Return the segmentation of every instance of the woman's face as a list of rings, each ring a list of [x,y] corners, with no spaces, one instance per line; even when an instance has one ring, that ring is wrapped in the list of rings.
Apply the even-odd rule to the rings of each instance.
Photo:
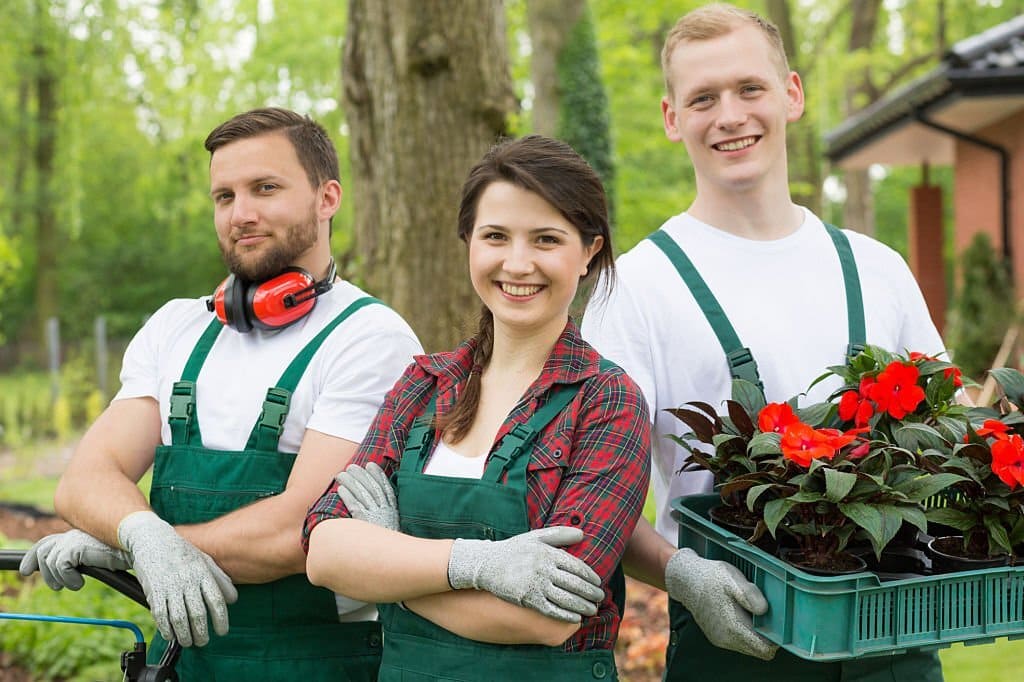
[[[560,333],[567,320],[569,307],[574,297],[581,277],[586,274],[589,262],[602,246],[603,238],[599,236],[588,246],[584,245],[581,234],[559,211],[538,195],[503,181],[491,183],[484,191],[478,202],[474,227],[469,239],[469,268],[474,289],[493,315],[496,331],[503,327],[507,334],[524,335],[536,333]]]

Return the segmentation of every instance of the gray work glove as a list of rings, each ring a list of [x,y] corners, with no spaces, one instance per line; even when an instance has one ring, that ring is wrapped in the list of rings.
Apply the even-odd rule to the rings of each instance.
[[[677,551],[670,559],[667,565],[665,578],[668,594],[688,609],[707,638],[713,645],[765,660],[771,660],[779,647],[753,630],[751,613],[760,615],[768,611],[768,604],[760,590],[746,579],[737,568],[723,561],[703,559],[690,549],[684,548]]]
[[[448,567],[449,582],[453,589],[471,589],[485,590],[508,602],[533,609],[549,617],[566,622],[580,622],[582,617],[597,614],[597,607],[604,598],[600,577],[583,561],[558,548],[576,543],[584,539],[581,529],[563,526],[552,526],[523,533],[501,541],[456,539],[451,550]]]
[[[209,640],[207,617],[208,612],[215,632],[221,636],[228,632],[227,604],[237,601],[237,591],[226,573],[207,555],[178,534],[172,526],[151,511],[140,511],[127,515],[118,525],[118,541],[131,555],[136,574],[142,586],[158,629],[165,640],[175,638],[183,646],[204,646]]]
[[[37,542],[27,551],[20,564],[19,572],[26,577],[38,569],[45,583],[53,590],[59,590],[65,587],[72,590],[79,590],[84,584],[83,576],[76,567],[84,565],[115,570],[125,570],[131,568],[130,556],[122,550],[111,547],[83,531],[75,529],[60,533],[48,535]]]
[[[354,519],[360,520],[395,531],[399,531],[399,514],[395,492],[384,471],[375,463],[369,462],[364,469],[361,465],[351,465],[343,472],[336,475],[335,479],[338,483],[338,493]]]

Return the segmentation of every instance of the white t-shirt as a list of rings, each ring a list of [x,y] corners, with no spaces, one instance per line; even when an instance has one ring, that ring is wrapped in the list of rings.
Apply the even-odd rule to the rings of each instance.
[[[439,440],[423,470],[423,474],[480,480],[483,475],[487,458],[486,453],[471,457],[460,454],[447,445],[443,441]]]
[[[306,427],[357,443],[362,440],[384,397],[421,347],[413,331],[397,313],[378,303],[358,309],[329,335],[308,365],[291,398],[290,409],[279,444],[279,451],[297,453]],[[242,450],[259,416],[267,389],[275,385],[299,351],[348,305],[367,294],[343,280],[319,298],[311,313],[291,326],[280,330],[240,333],[227,327],[220,332],[198,376],[196,390],[197,412],[204,446],[213,450]],[[168,419],[170,393],[195,345],[213,317],[206,308],[205,299],[175,299],[162,306],[139,331],[126,350],[121,371],[121,388],[114,400],[149,396],[158,400],[162,424],[162,442],[170,445],[171,437]]]
[[[753,352],[768,401],[783,401],[800,394],[831,365],[843,364],[849,338],[844,280],[835,246],[819,219],[806,209],[802,227],[785,238],[769,241],[743,239],[682,214],[669,219],[662,228],[680,245],[718,300],[743,344]],[[731,394],[731,379],[722,347],[694,298],[667,257],[650,240],[644,240],[616,261],[616,280],[609,296],[595,298],[588,306],[581,335],[605,357],[621,366],[641,387],[654,420],[652,483],[657,507],[657,531],[675,546],[678,526],[669,514],[671,500],[681,495],[711,490],[711,475],[705,471],[678,474],[687,453],[665,436],[690,430],[665,410],[697,399],[720,409]],[[859,233],[846,231],[858,269],[864,304],[867,342],[896,352],[911,350],[937,356],[945,347],[931,320],[916,281],[900,255],[885,245]],[[817,384],[799,403],[821,402],[840,385],[837,378]]]

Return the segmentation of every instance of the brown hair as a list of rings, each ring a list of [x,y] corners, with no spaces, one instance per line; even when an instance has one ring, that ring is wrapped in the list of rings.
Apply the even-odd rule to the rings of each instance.
[[[661,54],[661,63],[667,91],[670,98],[674,95],[671,79],[670,64],[673,53],[682,42],[709,40],[723,36],[744,25],[753,25],[763,33],[771,48],[775,62],[781,76],[785,78],[790,70],[781,34],[775,24],[754,12],[723,3],[713,3],[694,10],[682,16],[668,33]]]
[[[340,176],[337,152],[325,129],[311,118],[283,108],[272,107],[256,109],[238,114],[215,128],[206,138],[203,146],[212,154],[219,148],[231,142],[279,131],[283,132],[292,144],[311,185],[315,189],[328,180],[340,181]]]
[[[495,182],[507,182],[541,197],[579,230],[583,244],[589,247],[599,235],[603,239],[602,247],[593,257],[580,284],[600,281],[608,288],[615,273],[606,196],[600,178],[587,162],[568,145],[558,140],[538,135],[530,135],[519,139],[502,141],[492,147],[471,170],[463,186],[457,222],[458,236],[467,244],[473,232],[479,200],[486,188]],[[484,305],[480,315],[470,378],[459,396],[453,411],[439,420],[438,426],[452,443],[460,441],[471,427],[478,407],[482,372],[489,362],[493,348],[493,315]]]

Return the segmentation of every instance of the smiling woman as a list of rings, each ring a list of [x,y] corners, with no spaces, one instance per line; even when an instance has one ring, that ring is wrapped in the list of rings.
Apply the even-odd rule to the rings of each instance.
[[[619,565],[627,540],[641,512],[649,477],[650,424],[640,390],[619,368],[606,362],[581,338],[568,310],[581,282],[612,267],[604,191],[595,173],[567,144],[534,135],[497,145],[473,168],[464,186],[458,221],[458,236],[467,244],[471,281],[483,305],[478,333],[451,352],[419,357],[391,392],[350,466],[312,508],[306,522],[309,579],[352,598],[379,603],[385,631],[381,680],[416,679],[508,680],[617,678],[612,651],[619,629],[624,582]]]

